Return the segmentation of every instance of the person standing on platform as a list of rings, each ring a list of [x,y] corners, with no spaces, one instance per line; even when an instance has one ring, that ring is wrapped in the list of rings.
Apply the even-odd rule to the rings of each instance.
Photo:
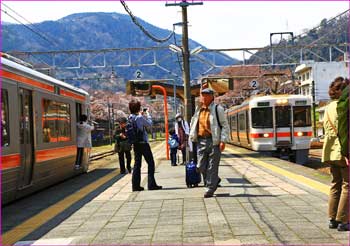
[[[89,152],[92,146],[91,136],[91,132],[94,128],[94,126],[93,125],[88,123],[87,121],[88,119],[87,115],[83,114],[80,116],[80,120],[77,124],[77,155],[75,165],[75,169],[80,169],[81,167],[84,152],[84,148],[88,148]]]
[[[170,137],[168,142],[169,144],[170,150],[171,162],[171,166],[177,166],[177,162],[176,164],[177,159],[176,154],[177,156],[177,151],[179,144],[179,140],[177,134],[176,134],[174,129],[171,129],[169,132]]]
[[[209,88],[201,90],[200,104],[197,108],[191,120],[190,127],[190,140],[197,143],[198,167],[199,171],[202,173],[205,180],[206,187],[206,191],[204,195],[204,198],[212,197],[218,186],[219,182],[218,171],[221,153],[225,148],[225,143],[228,139],[229,126],[225,115],[224,110],[221,106],[214,103],[214,91]]]
[[[176,134],[179,138],[179,144],[178,148],[182,153],[182,161],[181,165],[185,165],[186,163],[186,153],[187,149],[189,146],[188,140],[189,138],[189,126],[187,122],[187,121],[184,120],[182,114],[178,113],[176,116],[175,131]]]
[[[128,174],[131,174],[131,144],[129,144],[128,139],[126,135],[126,128],[127,118],[123,117],[119,119],[120,128],[116,130],[115,137],[115,149],[118,154],[119,159],[120,171],[121,175],[126,173],[125,164],[125,158],[123,157],[126,157]]]
[[[131,127],[135,134],[135,139],[133,141],[134,154],[135,162],[133,171],[132,176],[132,191],[141,191],[145,189],[140,186],[141,180],[141,172],[142,156],[144,157],[148,165],[148,190],[157,190],[162,189],[162,186],[158,186],[155,180],[154,174],[155,172],[155,164],[152,152],[150,146],[148,142],[148,135],[146,131],[146,127],[152,127],[152,119],[149,113],[145,109],[141,114],[141,105],[139,101],[133,99],[129,104],[130,115],[128,119],[127,132]]]
[[[322,153],[322,162],[329,164],[332,177],[332,180],[329,197],[329,209],[328,211],[330,220],[329,224],[329,228],[334,229],[338,228],[338,231],[349,231],[349,167],[346,163],[344,156],[341,153],[341,148],[338,136],[338,124],[337,103],[344,89],[350,82],[346,79],[345,80],[341,77],[338,77],[333,81],[329,87],[329,95],[332,101],[326,106],[324,120],[324,125],[325,135]]]

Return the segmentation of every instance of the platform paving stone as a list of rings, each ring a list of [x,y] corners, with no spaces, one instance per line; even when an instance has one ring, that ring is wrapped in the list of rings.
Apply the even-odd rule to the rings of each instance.
[[[146,190],[141,192],[131,192],[131,175],[125,175],[42,237],[44,239],[53,239],[62,237],[71,238],[70,244],[111,244],[128,245],[132,244],[153,245],[168,244],[172,245],[207,244],[215,245],[298,244],[303,245],[310,244],[319,245],[333,244],[337,245],[346,244],[350,238],[348,234],[328,229],[327,210],[327,196],[312,189],[255,164],[240,157],[234,156],[226,152],[222,159],[219,173],[222,180],[222,187],[217,190],[215,198],[203,199],[204,189],[202,185],[197,188],[188,189],[185,184],[185,166],[171,167],[169,161],[164,160],[164,151],[159,149],[154,155],[157,162],[156,177],[157,183],[164,186],[163,190],[147,191],[147,165],[142,166],[142,184]],[[288,162],[278,162],[280,169]],[[273,162],[274,158],[266,158],[263,160]],[[293,170],[292,166],[288,167],[289,172]],[[298,167],[299,171],[305,167]]]

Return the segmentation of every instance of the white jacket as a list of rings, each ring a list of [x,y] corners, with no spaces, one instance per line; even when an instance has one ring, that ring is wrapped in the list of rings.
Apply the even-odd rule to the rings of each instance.
[[[90,125],[86,122],[82,122],[77,123],[77,147],[82,148],[91,148],[92,146],[91,136],[91,132],[94,128],[95,127]]]
[[[223,107],[219,105],[217,109],[218,113],[219,119],[217,119],[216,114],[216,109],[215,111],[216,104],[212,102],[209,106],[210,113],[209,117],[210,123],[210,128],[212,136],[213,145],[219,145],[220,142],[227,142],[229,139],[229,127],[227,119]],[[197,142],[198,140],[198,123],[200,111],[201,107],[197,107],[195,112],[191,120],[190,127],[190,133],[189,137],[192,142]],[[222,128],[221,130],[219,126],[217,120],[220,120],[220,121]]]
[[[181,122],[182,127],[184,130],[186,135],[189,135],[190,130],[187,121],[183,120]],[[175,132],[179,137],[179,122],[176,122],[175,127]],[[188,137],[188,142],[189,150],[192,151],[192,143]]]

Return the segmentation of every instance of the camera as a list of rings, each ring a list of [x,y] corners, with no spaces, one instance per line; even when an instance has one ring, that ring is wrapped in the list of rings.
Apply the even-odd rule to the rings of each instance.
[[[143,112],[146,112],[148,109],[149,108],[143,108]]]

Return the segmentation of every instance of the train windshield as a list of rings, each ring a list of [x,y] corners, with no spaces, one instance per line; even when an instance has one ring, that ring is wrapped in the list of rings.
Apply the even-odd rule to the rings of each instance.
[[[276,126],[279,127],[289,127],[291,126],[290,121],[291,123],[291,113],[290,115],[291,107],[289,106],[276,106],[275,108]]]
[[[311,126],[311,107],[309,106],[295,106],[293,109],[294,113],[293,114],[293,123],[294,127],[304,127]]]
[[[272,108],[270,107],[262,107],[260,108],[252,108],[252,127],[255,128],[272,128],[273,126],[272,112]]]

